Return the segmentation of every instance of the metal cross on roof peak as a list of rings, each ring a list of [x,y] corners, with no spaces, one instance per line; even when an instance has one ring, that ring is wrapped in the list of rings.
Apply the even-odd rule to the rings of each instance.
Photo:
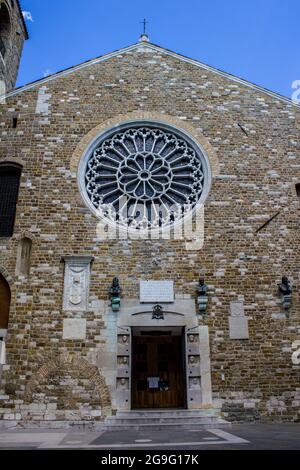
[[[146,26],[149,22],[145,19],[139,23],[143,24],[143,33],[141,34],[145,35],[147,34],[146,31]]]

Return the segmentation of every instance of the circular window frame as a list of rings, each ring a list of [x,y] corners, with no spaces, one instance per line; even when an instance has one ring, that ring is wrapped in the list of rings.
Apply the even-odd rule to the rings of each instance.
[[[102,221],[106,225],[111,226],[114,230],[118,227],[120,231],[126,231],[127,233],[140,234],[144,232],[159,233],[173,229],[191,220],[197,212],[204,204],[209,194],[212,183],[212,171],[208,156],[201,143],[188,132],[180,128],[173,124],[169,124],[163,121],[148,119],[135,119],[133,120],[126,120],[102,131],[95,137],[91,141],[81,156],[78,167],[77,176],[78,187],[82,198],[88,209],[95,215],[97,219]],[[117,133],[136,127],[144,127],[157,128],[163,131],[173,133],[177,136],[185,141],[194,149],[201,160],[203,175],[203,189],[200,197],[191,210],[187,214],[183,215],[180,219],[157,228],[152,228],[138,229],[127,226],[126,228],[118,222],[99,214],[99,210],[92,203],[87,193],[85,177],[87,165],[93,152],[96,150],[100,142],[105,140]]]

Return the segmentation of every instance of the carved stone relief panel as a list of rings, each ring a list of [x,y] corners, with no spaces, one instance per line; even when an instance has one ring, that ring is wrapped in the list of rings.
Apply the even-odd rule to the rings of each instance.
[[[117,366],[116,389],[116,400],[117,406],[119,410],[129,410],[131,405],[131,337],[131,332],[130,328],[126,328],[118,328],[118,333],[117,340],[118,344],[117,355]]]
[[[187,371],[187,404],[188,408],[196,408],[200,406],[202,401],[201,388],[200,358],[199,336],[198,329],[194,329],[186,334],[186,361]]]
[[[86,311],[88,308],[89,291],[90,279],[90,266],[93,258],[88,256],[69,256],[64,258],[65,264],[64,286],[63,305],[63,310],[76,312],[81,311]]]
[[[233,317],[243,317],[244,315],[244,305],[243,301],[239,300],[235,301],[230,302],[230,315]]]

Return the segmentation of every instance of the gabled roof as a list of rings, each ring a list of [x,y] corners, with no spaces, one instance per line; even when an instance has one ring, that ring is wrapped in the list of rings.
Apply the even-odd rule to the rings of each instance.
[[[84,68],[94,65],[103,61],[108,60],[119,55],[128,53],[140,48],[147,48],[155,51],[175,58],[195,66],[214,73],[262,93],[300,108],[300,104],[295,103],[294,101],[284,96],[243,79],[193,59],[187,57],[162,47],[146,41],[142,41],[127,47],[122,48],[91,60],[86,61],[76,66],[71,67],[55,73],[51,75],[20,87],[10,92],[5,95],[6,98],[10,97],[44,84],[56,79],[73,73]]]

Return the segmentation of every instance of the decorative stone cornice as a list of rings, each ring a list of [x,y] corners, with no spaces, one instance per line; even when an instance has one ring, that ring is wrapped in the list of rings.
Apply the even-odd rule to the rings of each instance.
[[[94,257],[85,255],[66,255],[61,258],[62,263],[63,262],[67,262],[70,264],[79,264],[77,263],[87,264],[91,263],[94,259]]]

